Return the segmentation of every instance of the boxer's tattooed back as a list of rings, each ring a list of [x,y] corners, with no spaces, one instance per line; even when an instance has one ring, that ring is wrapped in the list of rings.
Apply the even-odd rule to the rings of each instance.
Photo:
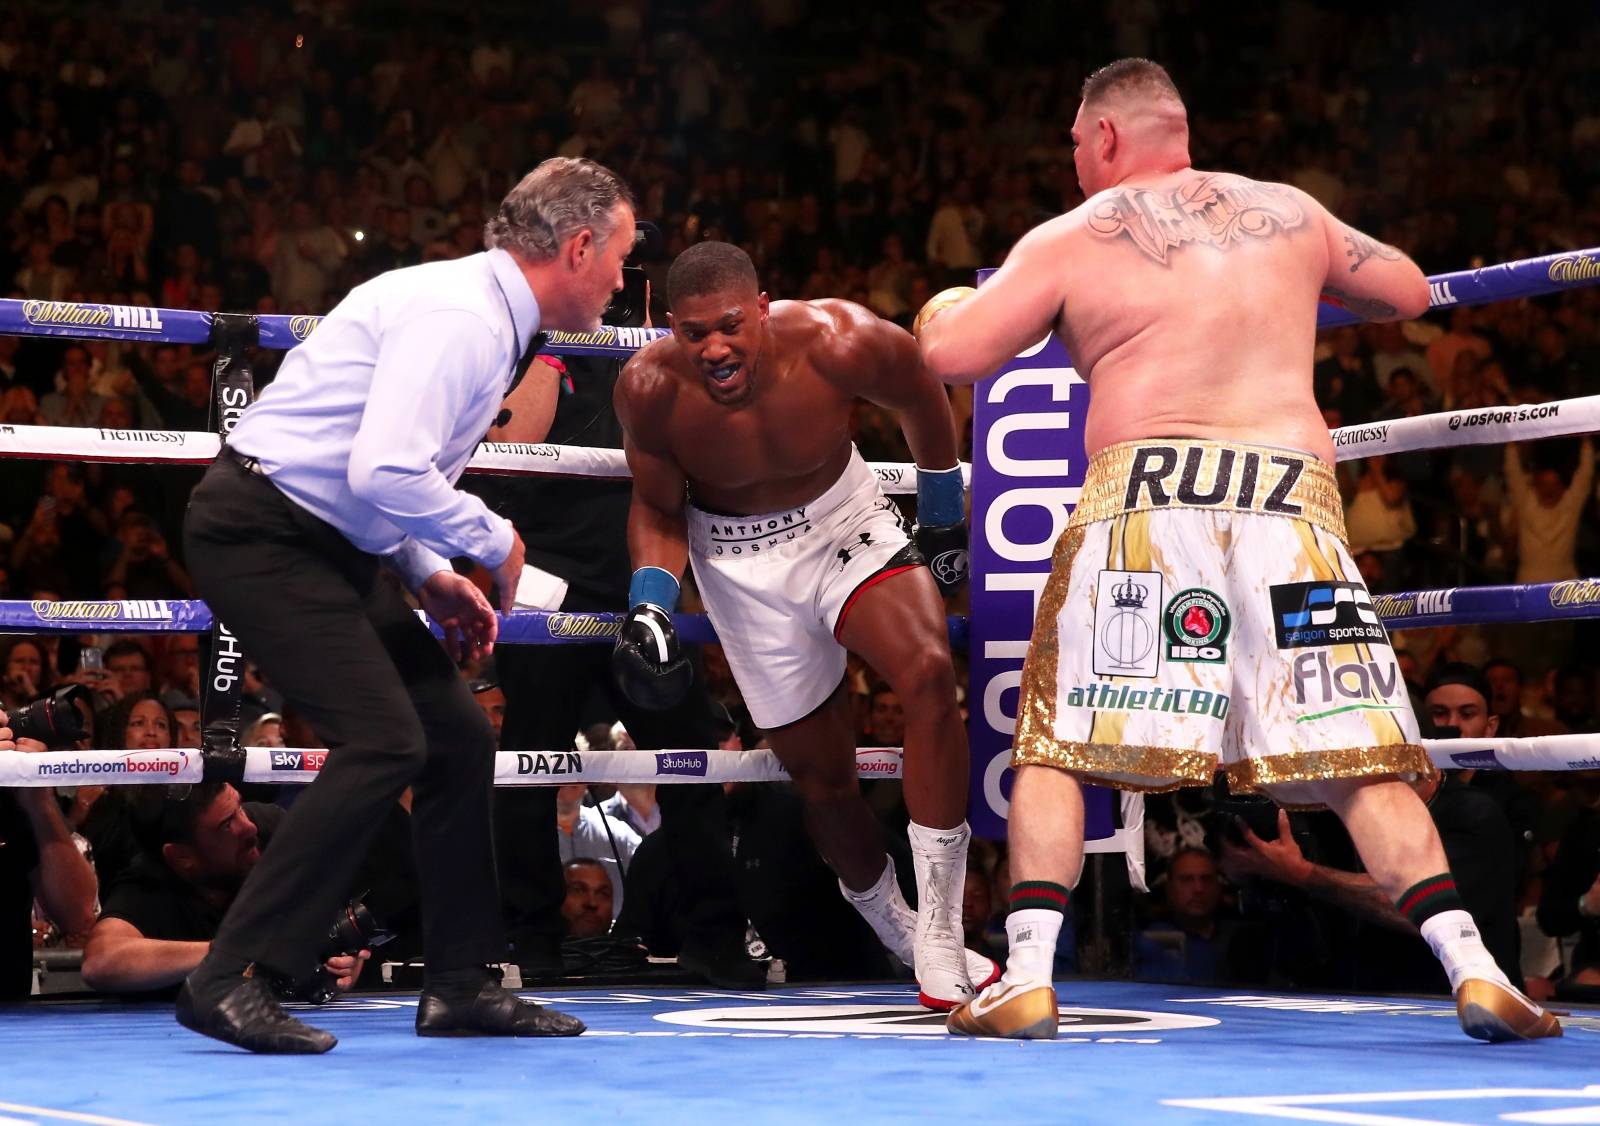
[[[1096,234],[1109,239],[1126,236],[1139,251],[1156,263],[1167,266],[1170,254],[1190,243],[1203,243],[1224,251],[1247,239],[1270,238],[1304,225],[1305,213],[1292,191],[1284,186],[1255,182],[1229,175],[1207,174],[1169,191],[1122,189],[1105,194],[1090,210],[1087,227]]]

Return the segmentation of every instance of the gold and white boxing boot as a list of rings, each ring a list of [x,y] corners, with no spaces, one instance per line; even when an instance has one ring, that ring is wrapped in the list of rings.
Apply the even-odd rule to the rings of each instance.
[[[947,1019],[947,1029],[952,1034],[978,1037],[1020,1039],[1056,1039],[1058,1023],[1058,1005],[1052,984],[1030,985],[1008,983],[1003,979],[983,990],[976,998],[955,1009]]]
[[[1463,1031],[1470,1037],[1490,1042],[1561,1037],[1564,1031],[1556,1017],[1509,984],[1486,977],[1469,977],[1460,982],[1455,994],[1458,1017]]]

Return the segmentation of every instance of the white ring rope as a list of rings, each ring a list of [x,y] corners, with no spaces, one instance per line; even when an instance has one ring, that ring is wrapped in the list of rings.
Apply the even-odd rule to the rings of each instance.
[[[1462,445],[1483,445],[1600,432],[1600,396],[1589,396],[1538,404],[1521,404],[1428,414],[1335,429],[1331,433],[1339,462],[1355,460],[1381,454],[1450,448]]]
[[[532,786],[577,783],[633,783],[768,782],[788,779],[774,752],[763,749],[743,751],[683,749],[656,751],[497,751],[494,783],[498,786]],[[90,785],[188,784],[204,781],[205,761],[200,750],[165,748],[144,750],[28,752],[0,752],[0,788]],[[307,784],[315,779],[329,751],[254,747],[245,749],[244,783]],[[857,748],[858,778],[899,778],[901,748]]]
[[[1355,460],[1374,455],[1579,435],[1600,431],[1600,395],[1541,403],[1436,413],[1330,430],[1339,462]],[[204,465],[216,457],[221,440],[212,433],[163,430],[130,430],[0,424],[0,457],[135,463]],[[483,442],[467,465],[468,472],[509,475],[627,478],[629,473],[623,452],[619,449],[536,443]],[[915,464],[876,462],[869,464],[886,493],[915,493]],[[963,463],[963,478],[970,484],[971,466]]]
[[[215,433],[185,431],[155,431],[19,425],[0,425],[0,457],[129,463],[206,465],[218,455],[221,441]],[[529,443],[482,442],[467,467],[467,472],[507,475],[537,475],[626,479],[630,475],[622,449]],[[912,494],[916,492],[916,465],[909,463],[875,462],[869,464],[885,494]],[[962,463],[963,478],[970,483],[971,465]]]
[[[656,751],[502,751],[496,753],[495,786],[504,787],[599,783],[643,783],[666,784],[785,781],[789,778],[773,751],[762,749],[742,751],[679,749]],[[193,784],[204,780],[206,762],[199,750],[167,748],[131,751],[0,752],[0,789],[80,785]],[[1442,769],[1573,771],[1600,769],[1600,734],[1575,734],[1524,738],[1427,740],[1421,741],[1434,765]],[[256,747],[245,749],[244,783],[307,784],[316,778],[328,751]],[[902,749],[892,748],[856,748],[857,777],[865,779],[901,778]]]

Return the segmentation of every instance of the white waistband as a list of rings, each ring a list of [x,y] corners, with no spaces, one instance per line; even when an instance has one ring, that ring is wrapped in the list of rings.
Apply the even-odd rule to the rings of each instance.
[[[834,483],[814,500],[791,509],[761,514],[731,515],[708,512],[692,505],[687,506],[687,516],[691,541],[698,544],[718,544],[765,543],[776,536],[788,541],[798,538],[864,488],[877,491],[878,481],[857,450],[852,447],[850,459]]]

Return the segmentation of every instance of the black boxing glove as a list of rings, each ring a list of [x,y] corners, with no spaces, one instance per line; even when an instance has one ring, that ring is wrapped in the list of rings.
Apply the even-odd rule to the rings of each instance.
[[[678,600],[678,579],[659,567],[644,567],[635,571],[629,594],[630,609],[621,627],[612,654],[613,675],[625,696],[638,706],[652,710],[666,710],[683,700],[693,681],[693,669],[683,652],[669,609]]]
[[[950,595],[960,590],[967,582],[970,570],[967,527],[965,517],[965,495],[961,466],[945,470],[928,470],[918,467],[918,512],[913,537],[943,595]]]

